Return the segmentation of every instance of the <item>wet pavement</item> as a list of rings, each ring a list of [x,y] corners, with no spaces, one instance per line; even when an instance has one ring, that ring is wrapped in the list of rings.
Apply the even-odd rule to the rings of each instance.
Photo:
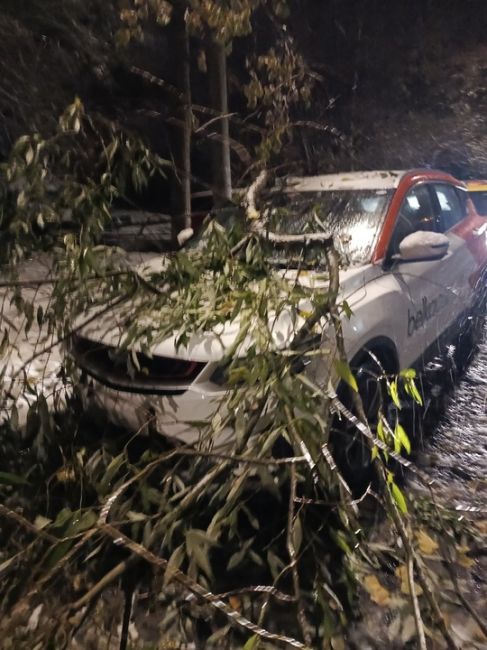
[[[427,420],[424,427],[425,433],[416,461],[419,467],[429,477],[434,480],[434,491],[436,498],[452,507],[469,511],[479,510],[481,514],[487,515],[487,327],[482,340],[462,376],[458,378],[453,388],[445,398],[445,403],[437,422]],[[421,489],[414,479],[410,483],[414,489]]]
[[[485,625],[487,621],[487,326],[481,341],[463,373],[441,397],[442,407],[431,411],[422,424],[423,435],[415,452],[415,465],[421,474],[410,473],[403,489],[416,505],[430,504],[418,518],[413,535],[416,550],[440,604],[442,614],[458,648],[462,650],[487,650],[487,638],[472,615],[465,606],[465,600]],[[399,581],[401,565],[393,562],[388,568],[374,573],[375,588],[363,592],[360,601],[361,621],[351,626],[346,647],[352,650],[394,650],[416,647],[416,631],[407,589]],[[389,548],[395,557],[401,557],[401,546],[394,531],[385,520],[370,531],[370,542]],[[442,650],[446,645],[434,624],[426,616],[425,623],[429,649]]]

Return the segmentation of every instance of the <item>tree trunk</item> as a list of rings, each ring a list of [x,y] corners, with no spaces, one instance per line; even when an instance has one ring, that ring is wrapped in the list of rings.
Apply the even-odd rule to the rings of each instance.
[[[189,38],[184,15],[185,8],[183,3],[174,3],[173,8],[173,13],[170,30],[169,49],[176,88],[180,97],[173,102],[170,133],[173,162],[173,172],[171,192],[172,222],[172,239],[176,244],[178,234],[182,229],[191,227],[191,145],[192,123],[190,66]]]
[[[228,98],[226,64],[226,55],[224,46],[212,40],[210,35],[207,46],[207,59],[211,108],[215,110],[215,116],[220,118],[213,123],[211,147],[213,204],[218,207],[231,200],[232,192],[228,110]]]

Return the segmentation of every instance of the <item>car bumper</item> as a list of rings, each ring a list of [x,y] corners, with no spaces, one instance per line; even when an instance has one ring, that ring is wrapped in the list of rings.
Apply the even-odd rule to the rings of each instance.
[[[93,407],[102,409],[112,423],[137,432],[147,432],[154,431],[178,442],[191,445],[198,445],[208,441],[210,424],[218,412],[222,422],[227,392],[209,392],[197,387],[191,387],[177,395],[146,395],[135,392],[122,391],[109,387],[91,377],[82,390],[84,407],[88,409]],[[230,442],[234,434],[232,427],[222,426],[212,437],[212,446],[224,446]]]

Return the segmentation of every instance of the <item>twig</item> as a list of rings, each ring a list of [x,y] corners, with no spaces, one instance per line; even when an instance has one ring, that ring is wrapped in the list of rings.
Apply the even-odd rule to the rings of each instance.
[[[134,74],[143,78],[150,83],[158,86],[162,88],[170,94],[173,98],[182,103],[184,103],[184,98],[183,94],[179,92],[177,88],[171,84],[159,78],[147,71],[140,68],[136,66],[130,66],[129,70]]]
[[[285,593],[272,586],[263,585],[244,587],[215,595],[216,598],[222,599],[240,595],[247,593],[263,593],[274,597],[278,600],[285,602],[295,602],[295,597]],[[187,599],[187,601],[191,601],[195,597],[192,593]]]
[[[414,577],[414,563],[412,555],[408,555],[407,565],[407,569],[409,590],[413,607],[413,611],[417,634],[418,638],[418,642],[420,650],[427,650],[426,640],[425,636],[424,627],[419,606],[419,604],[415,588]]]
[[[263,237],[271,243],[280,244],[291,244],[300,243],[304,246],[314,242],[330,246],[333,244],[333,237],[327,233],[317,233],[295,234],[282,234],[269,231],[263,231],[258,234]]]
[[[129,628],[132,611],[133,595],[133,587],[126,586],[124,590],[125,601],[123,613],[120,641],[119,650],[127,650],[128,641],[129,635]]]
[[[78,610],[89,603],[111,583],[125,572],[129,565],[133,563],[134,559],[130,558],[121,562],[114,567],[103,576],[92,588],[76,601],[70,605],[68,609],[73,612]]]
[[[56,277],[51,277],[38,279],[20,280],[4,281],[0,283],[0,289],[11,288],[24,288],[37,287],[46,285],[55,284],[65,279],[65,278],[54,276]],[[104,275],[98,274],[89,275],[82,280],[83,284],[91,280],[102,280],[104,279],[137,274],[132,270],[126,270],[122,271],[115,271]]]
[[[292,576],[294,595],[297,603],[298,613],[298,620],[305,643],[309,646],[311,646],[312,641],[301,595],[297,565],[296,547],[294,546],[293,535],[295,523],[294,512],[294,503],[296,495],[297,480],[295,467],[291,465],[290,474],[290,479],[291,483],[290,488],[288,511],[287,534],[286,539],[287,548],[290,560],[290,567]]]
[[[217,596],[189,578],[188,576],[178,569],[171,568],[171,579],[179,583],[190,592],[196,595],[221,612],[233,623],[266,640],[279,642],[301,650],[311,650],[308,646],[293,638],[270,632],[253,623],[221,600]],[[132,540],[120,531],[106,523],[99,531],[111,537],[116,544],[122,546],[151,565],[164,570],[167,569],[168,561],[163,558],[157,556],[143,546]]]

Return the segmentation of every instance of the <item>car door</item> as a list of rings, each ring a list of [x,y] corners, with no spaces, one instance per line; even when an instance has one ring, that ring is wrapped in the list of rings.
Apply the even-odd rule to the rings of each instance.
[[[431,187],[438,203],[440,218],[439,225],[441,230],[449,239],[449,268],[451,272],[448,277],[442,279],[450,291],[456,298],[451,308],[457,318],[470,307],[472,299],[472,280],[478,265],[470,245],[472,240],[476,239],[474,224],[469,227],[470,218],[467,212],[467,192],[446,183],[432,183]]]
[[[391,239],[388,256],[395,258],[391,271],[404,297],[402,305],[403,313],[396,315],[396,319],[405,319],[406,323],[402,358],[411,362],[424,360],[424,355],[453,320],[459,311],[460,302],[457,296],[456,268],[457,258],[457,242],[441,259],[400,260],[399,245],[407,235],[420,231],[442,232],[443,228],[438,199],[430,182],[423,182],[415,185],[407,192],[400,207]]]

